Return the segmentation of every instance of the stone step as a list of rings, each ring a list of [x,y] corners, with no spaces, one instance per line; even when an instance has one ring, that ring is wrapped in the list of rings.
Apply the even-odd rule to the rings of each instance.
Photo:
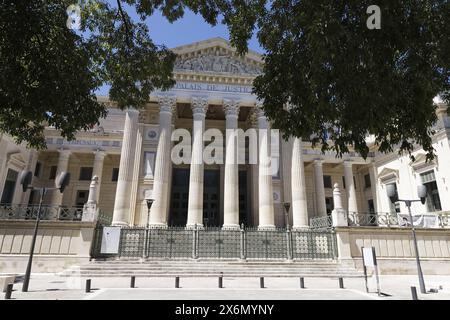
[[[256,278],[261,277],[287,277],[292,278],[297,277],[322,278],[320,277],[337,278],[341,277],[346,278],[363,277],[363,275],[352,273],[318,273],[310,274],[306,273],[288,274],[283,273],[271,274],[244,274],[232,273],[230,274],[224,274],[224,277],[229,278],[235,278],[244,277],[248,278],[252,277]],[[84,278],[87,277],[128,277],[132,276],[141,277],[177,277],[177,276],[181,278],[186,277],[192,278],[193,277],[218,277],[218,273],[212,274],[194,273],[190,274],[170,273],[161,274],[133,273],[116,273],[118,274],[103,273],[93,274],[88,273],[76,275]],[[71,277],[71,275],[64,274],[60,277]]]
[[[278,277],[282,276],[291,277],[307,276],[310,277],[337,277],[342,276],[347,277],[362,276],[362,273],[357,271],[353,266],[342,264],[338,261],[334,260],[300,260],[296,261],[276,260],[250,260],[222,259],[178,259],[174,260],[162,259],[151,260],[137,259],[118,259],[116,260],[95,260],[85,265],[79,266],[74,266],[60,273],[61,276],[104,277],[128,277],[132,275],[139,277],[173,277],[177,276],[184,277],[215,277],[219,276],[221,272],[227,277],[257,277],[261,276]]]

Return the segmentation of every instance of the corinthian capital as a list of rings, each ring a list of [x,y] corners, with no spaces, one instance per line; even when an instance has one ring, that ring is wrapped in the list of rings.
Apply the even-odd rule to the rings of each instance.
[[[239,100],[235,99],[224,98],[223,100],[223,104],[226,117],[227,116],[233,116],[231,115],[237,116],[239,113]]]
[[[261,100],[257,100],[255,103],[255,114],[257,118],[262,118],[262,117],[266,118],[264,111],[262,107],[263,107],[263,101]]]
[[[166,95],[162,95],[158,96],[158,101],[160,108],[160,112],[166,112],[173,113],[176,109],[176,96]]]
[[[191,106],[193,114],[200,114],[204,115],[206,113],[208,106],[208,101],[207,97],[197,96],[195,96],[191,98]]]

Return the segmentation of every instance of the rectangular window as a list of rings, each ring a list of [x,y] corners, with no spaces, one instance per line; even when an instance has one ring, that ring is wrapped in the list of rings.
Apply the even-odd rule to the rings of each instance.
[[[8,169],[3,191],[1,201],[2,204],[11,204],[13,200],[16,184],[18,177],[18,172],[14,170],[10,169]]]
[[[57,168],[57,166],[51,166],[50,169],[49,179],[52,180],[56,178]]]
[[[326,188],[332,188],[332,181],[331,176],[327,175],[326,175],[323,176],[324,186]]]
[[[82,181],[88,181],[92,179],[93,167],[81,167],[80,170],[79,180]]]
[[[369,213],[375,213],[375,210],[374,203],[373,199],[369,199],[368,201],[368,205]]]
[[[119,168],[113,168],[112,175],[112,181],[114,182],[118,181],[119,172]]]
[[[434,170],[432,170],[421,174],[421,180],[424,186],[426,187],[427,191],[427,199],[426,203],[427,211],[430,212],[441,211],[442,209],[441,205],[439,192],[437,186]]]
[[[389,198],[388,199],[388,200],[390,208],[391,213],[400,213],[400,202],[392,203]],[[395,183],[393,183],[391,184],[395,186],[395,190],[397,193],[397,184]],[[386,196],[387,198],[387,195]]]
[[[346,187],[345,176],[342,176],[343,188],[344,190]]]
[[[371,188],[371,185],[370,174],[367,174],[364,176],[365,188]]]
[[[37,162],[35,168],[34,175],[35,177],[39,177],[41,172],[42,164],[39,162]]]

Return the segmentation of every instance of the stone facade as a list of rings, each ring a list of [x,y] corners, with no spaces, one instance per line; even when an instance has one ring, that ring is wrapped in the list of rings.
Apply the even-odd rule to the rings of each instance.
[[[55,176],[64,169],[72,174],[71,182],[63,195],[53,192],[46,196],[44,203],[48,205],[82,208],[88,200],[92,176],[98,176],[96,204],[102,214],[110,217],[115,225],[159,226],[191,224],[236,227],[242,223],[249,226],[274,228],[289,225],[295,228],[307,228],[311,218],[330,215],[333,208],[333,186],[336,182],[341,189],[343,209],[352,212],[392,212],[407,213],[405,206],[393,207],[386,196],[385,184],[396,183],[400,198],[416,198],[415,188],[418,183],[427,183],[432,195],[427,207],[415,202],[412,209],[416,213],[450,211],[450,144],[450,121],[442,104],[438,110],[437,134],[433,137],[437,156],[436,161],[425,163],[423,150],[414,151],[417,161],[412,163],[407,155],[379,154],[373,144],[367,160],[352,151],[341,159],[330,153],[323,154],[317,149],[313,149],[310,142],[297,139],[282,140],[279,136],[279,155],[273,156],[279,163],[279,171],[270,175],[258,164],[228,165],[231,149],[225,151],[223,163],[187,165],[171,163],[171,149],[178,142],[170,140],[172,132],[177,129],[185,129],[192,133],[192,149],[198,155],[208,143],[202,143],[195,134],[213,128],[224,133],[224,145],[228,146],[225,136],[226,128],[263,129],[272,127],[262,113],[257,112],[260,103],[251,92],[251,83],[262,67],[262,58],[252,51],[240,58],[225,40],[216,38],[172,49],[179,55],[175,70],[176,87],[166,92],[154,92],[150,97],[148,104],[135,109],[118,110],[114,103],[103,97],[98,98],[108,106],[108,116],[89,132],[79,132],[75,141],[65,141],[53,127],[46,128],[47,149],[40,151],[30,150],[5,135],[0,136],[0,194],[5,204],[36,204],[39,195],[22,191],[17,180],[19,171],[27,169],[34,172],[33,182],[35,186],[53,186]],[[146,201],[149,197],[155,200],[150,214],[147,210]],[[287,217],[283,208],[283,202],[293,203]],[[259,142],[256,149],[258,153],[266,147]],[[237,150],[251,153],[248,145]],[[196,120],[203,124],[195,128]]]

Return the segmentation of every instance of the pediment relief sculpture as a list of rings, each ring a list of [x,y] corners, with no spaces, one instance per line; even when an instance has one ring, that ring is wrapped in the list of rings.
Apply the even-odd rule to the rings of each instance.
[[[175,62],[174,71],[180,70],[184,71],[201,72],[222,73],[237,74],[259,75],[262,71],[260,67],[242,62],[237,59],[228,56],[212,55],[199,55],[201,56],[184,59],[180,58]]]

